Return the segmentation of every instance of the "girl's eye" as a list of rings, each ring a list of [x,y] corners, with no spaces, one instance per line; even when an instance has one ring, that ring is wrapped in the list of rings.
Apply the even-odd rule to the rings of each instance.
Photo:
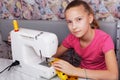
[[[65,21],[68,23],[72,23],[72,21]]]
[[[83,18],[77,18],[77,21],[79,21]]]

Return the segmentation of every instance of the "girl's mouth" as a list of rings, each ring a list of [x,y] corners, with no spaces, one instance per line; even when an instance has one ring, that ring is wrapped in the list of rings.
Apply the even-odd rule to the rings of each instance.
[[[73,31],[74,34],[77,34],[81,32],[82,31]]]

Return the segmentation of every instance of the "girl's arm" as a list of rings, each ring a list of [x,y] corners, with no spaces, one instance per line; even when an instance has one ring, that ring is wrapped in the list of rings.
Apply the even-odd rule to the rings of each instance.
[[[60,57],[64,52],[68,50],[68,48],[67,48],[62,45],[60,45],[57,50],[56,54],[52,56],[55,57]]]
[[[114,50],[111,50],[106,53],[105,54],[105,60],[107,68],[107,70],[95,70],[83,69],[76,67],[73,66],[67,62],[62,60],[55,62],[53,65],[55,68],[56,69],[61,71],[67,74],[68,75],[79,76],[77,77],[88,78],[98,80],[100,79],[105,80],[118,80],[118,67],[116,58]]]

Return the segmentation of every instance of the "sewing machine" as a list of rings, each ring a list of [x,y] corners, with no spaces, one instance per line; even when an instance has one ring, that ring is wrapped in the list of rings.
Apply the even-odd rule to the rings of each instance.
[[[11,31],[11,41],[12,51],[13,61],[18,60],[20,62],[20,66],[15,70],[17,70],[30,76],[39,78],[42,77],[48,79],[52,78],[56,74],[54,68],[51,66],[49,66],[46,60],[49,58],[51,58],[56,52],[58,45],[58,41],[57,36],[53,33],[41,31],[34,30],[22,28],[20,28],[19,31]]]

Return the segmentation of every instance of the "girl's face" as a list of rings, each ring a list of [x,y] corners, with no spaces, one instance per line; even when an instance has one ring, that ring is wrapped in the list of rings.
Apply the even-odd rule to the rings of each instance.
[[[91,31],[88,31],[92,29],[90,26],[90,22],[91,24],[93,20],[93,16],[89,14],[88,15],[88,11],[87,13],[82,5],[81,6],[73,7],[67,10],[66,9],[65,15],[66,21],[68,25],[68,27],[71,33],[77,37],[80,38],[84,36],[86,35],[84,34],[88,34],[86,33]]]

